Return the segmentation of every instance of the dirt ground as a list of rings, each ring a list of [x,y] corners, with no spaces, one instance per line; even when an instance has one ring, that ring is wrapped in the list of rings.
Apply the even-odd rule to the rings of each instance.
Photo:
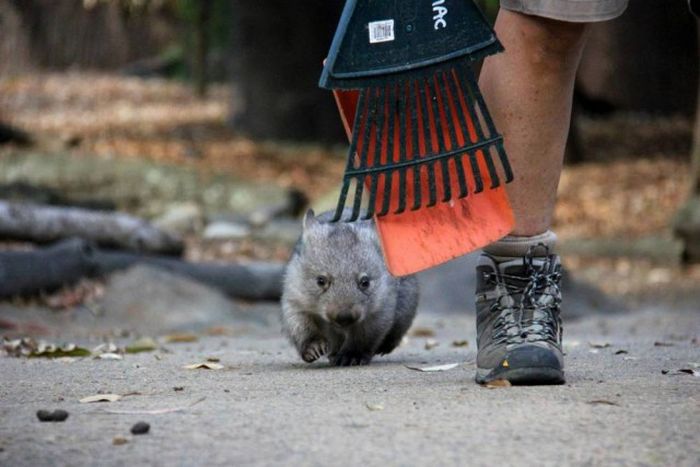
[[[135,158],[189,167],[205,173],[227,173],[256,182],[300,189],[313,200],[324,196],[338,184],[344,168],[344,146],[331,147],[253,141],[232,131],[226,124],[230,100],[229,87],[221,85],[214,86],[206,99],[198,100],[189,88],[178,82],[75,72],[64,74],[37,74],[0,80],[0,117],[40,137],[40,144],[88,157]],[[563,242],[594,239],[634,240],[649,238],[671,239],[670,220],[687,195],[692,123],[688,117],[658,117],[643,115],[616,114],[612,117],[598,120],[583,116],[575,123],[587,162],[565,167],[560,184],[559,202],[555,214],[554,227]],[[566,265],[610,293],[628,296],[642,295],[664,290],[670,286],[692,288],[700,279],[700,267],[680,267],[674,260],[660,262],[643,258],[603,258],[569,254]],[[196,237],[188,240],[192,257],[234,259],[240,256],[270,258],[270,250],[254,244],[202,246]],[[279,247],[271,256],[283,259],[288,252]]]

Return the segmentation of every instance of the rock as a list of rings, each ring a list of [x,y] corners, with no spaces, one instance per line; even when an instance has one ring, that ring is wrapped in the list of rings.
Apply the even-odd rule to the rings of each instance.
[[[247,237],[250,233],[250,228],[247,224],[239,223],[217,221],[210,224],[206,227],[203,234],[203,238],[207,240],[239,240]]]
[[[283,243],[289,245],[293,245],[297,240],[301,234],[302,230],[302,226],[301,221],[294,219],[274,219],[269,222],[259,229],[256,229],[253,233],[253,237],[258,240]]]
[[[276,219],[287,218],[295,218],[302,214],[309,202],[308,198],[302,191],[295,189],[290,189],[287,193],[287,197],[282,201],[278,203],[262,206],[254,210],[250,215],[248,220],[253,227],[261,227]]]
[[[165,271],[141,265],[137,265],[125,271],[112,275],[106,286],[102,307],[105,325],[110,325],[124,329],[137,331],[141,334],[186,331],[195,331],[230,321],[236,306],[217,290]]]
[[[203,225],[203,212],[198,204],[191,202],[176,203],[169,206],[164,213],[153,221],[153,224],[159,228],[173,232],[183,234],[195,232],[201,229]]]
[[[135,435],[139,435],[148,433],[150,429],[150,425],[148,423],[141,421],[142,422],[138,422],[131,427],[131,433]]]

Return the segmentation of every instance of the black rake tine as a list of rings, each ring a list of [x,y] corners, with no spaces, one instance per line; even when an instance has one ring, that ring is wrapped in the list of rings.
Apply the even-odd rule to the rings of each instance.
[[[373,161],[372,165],[375,167],[382,165],[381,161],[382,141],[384,123],[385,109],[387,104],[386,99],[386,91],[384,85],[378,88],[378,95],[375,100],[380,105],[375,126],[375,150],[373,156]],[[369,200],[366,214],[363,217],[364,220],[369,220],[374,215],[378,180],[380,173],[371,173],[369,176],[371,180],[369,190]]]
[[[496,149],[499,156],[499,159],[503,168],[505,176],[505,183],[510,183],[514,178],[511,166],[504,147],[502,139],[496,145]]]
[[[441,95],[437,76],[433,76],[432,81],[434,94],[431,99],[433,111],[433,119],[435,123],[436,131],[436,136],[440,153],[444,154],[447,151],[444,139],[444,134],[442,126],[442,120],[439,107],[439,98],[442,98],[443,108],[445,105],[445,96]],[[440,166],[442,174],[443,196],[442,202],[447,202],[452,198],[450,182],[451,183],[449,171],[449,161],[446,157],[440,160]]]
[[[454,81],[454,76],[451,69],[449,72],[443,74],[445,85],[452,99],[449,100],[449,111],[450,109],[449,126],[450,136],[453,142],[453,147],[457,147],[459,144],[455,128],[451,121],[452,115],[452,108],[456,112],[457,118],[465,143],[468,141],[468,133],[464,121],[464,115],[460,104],[456,101],[459,97]],[[465,169],[463,161],[464,153],[454,157],[460,191],[459,198],[465,198],[468,194],[468,185],[466,180]]]
[[[397,101],[396,96],[397,84],[392,84],[389,89],[387,103],[388,101],[387,142],[387,164],[393,164],[395,122],[394,118],[396,111],[396,107]],[[392,178],[393,170],[388,171],[384,172],[384,192],[383,196],[382,207],[380,211],[377,215],[382,217],[388,213],[391,199]],[[398,99],[399,104],[402,99]]]
[[[460,126],[466,143],[471,141],[467,123],[467,113],[472,122],[477,136],[477,140],[483,139],[483,135],[480,127],[476,121],[471,109],[471,97],[468,91],[463,85],[459,67],[453,74],[453,83],[457,92],[457,99],[459,99],[459,105],[456,105],[460,122]],[[479,193],[483,191],[483,181],[480,168],[477,162],[474,151],[470,151],[468,154],[471,170],[474,177],[474,193]],[[459,96],[463,97],[460,100]]]
[[[474,184],[475,182],[474,194],[479,193],[483,191],[483,180],[481,174],[480,168],[477,161],[475,152],[471,150],[468,154],[471,169],[474,176]]]
[[[425,90],[425,85],[427,81],[421,82],[419,88],[419,93],[423,104],[421,113],[426,145],[426,154],[432,154],[432,138],[430,132],[429,109],[430,105]],[[434,166],[430,161],[425,164],[428,174],[428,178],[429,200],[426,206],[429,207],[435,206],[437,202],[436,184],[435,181]]]
[[[484,119],[488,128],[490,137],[496,135],[495,127],[488,112],[484,110],[486,107],[482,96],[478,89],[478,86],[471,70],[468,66],[464,66],[463,69],[469,83],[468,92],[470,102],[473,107],[473,122],[480,139],[483,139],[483,132],[481,129],[481,121],[478,114],[477,107]],[[491,181],[491,189],[495,188],[499,186],[500,182],[496,168],[489,150],[481,150],[485,160]],[[470,107],[469,102],[467,107]]]
[[[411,110],[411,118],[412,124],[411,133],[413,149],[413,159],[419,158],[418,118],[417,113],[417,109],[419,105],[419,95],[417,94],[417,90],[421,83],[417,80],[413,82],[415,89],[409,90],[413,98],[413,104]],[[418,165],[413,167],[414,201],[412,208],[410,209],[414,211],[419,209],[422,204],[422,187],[420,181],[420,166]]]
[[[358,136],[362,127],[362,123],[365,119],[364,115],[366,111],[367,99],[367,95],[370,91],[365,88],[359,95],[353,127],[353,135],[348,155],[347,170],[354,168],[354,160],[356,155],[358,140]],[[345,176],[343,182],[343,184],[335,212],[331,222],[336,222],[340,220],[342,216],[346,202],[350,184],[350,177]]]
[[[367,90],[368,94],[368,104],[367,116],[363,130],[363,142],[362,149],[359,156],[359,169],[364,169],[367,165],[370,130],[373,124],[376,114],[376,99],[372,99],[371,94],[375,94],[375,89],[371,88]],[[352,212],[348,222],[355,221],[359,217],[364,186],[364,174],[359,174],[356,178],[355,198],[354,199]]]
[[[400,143],[399,152],[399,162],[405,162],[407,159],[407,141],[405,140],[406,132],[406,120],[407,116],[406,107],[406,88],[408,88],[410,96],[410,83],[402,83],[399,84],[398,92],[400,93],[400,97],[398,100],[399,135],[398,139]],[[398,206],[394,213],[399,214],[405,211],[406,203],[406,175],[407,169],[399,169],[399,195]]]

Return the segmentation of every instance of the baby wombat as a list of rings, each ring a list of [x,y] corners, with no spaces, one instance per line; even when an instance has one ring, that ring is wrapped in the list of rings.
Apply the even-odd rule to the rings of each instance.
[[[414,276],[394,277],[387,270],[372,220],[349,223],[329,223],[333,213],[329,211],[316,217],[310,209],[304,218],[302,235],[296,246],[286,270],[282,299],[282,314],[283,328],[303,360],[310,363],[325,355],[333,365],[343,366],[368,364],[375,354],[386,354],[396,348],[413,321],[418,303],[418,283]]]

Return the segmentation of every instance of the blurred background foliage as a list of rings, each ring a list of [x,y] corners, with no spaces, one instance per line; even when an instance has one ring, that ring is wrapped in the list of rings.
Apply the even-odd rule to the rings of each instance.
[[[239,200],[254,204],[255,191],[239,196],[226,183],[247,180],[246,191],[262,185],[303,191],[314,203],[327,208],[343,170],[345,139],[331,94],[316,85],[344,1],[335,0],[0,0],[0,123],[26,133],[34,146],[0,145],[3,165],[0,182],[27,181],[36,173],[42,184],[82,196],[99,186],[125,210],[154,219],[172,202],[195,201],[209,217],[219,212],[245,209]],[[689,197],[694,179],[697,194],[698,165],[691,165],[693,141],[698,88],[698,27],[684,0],[646,2],[631,0],[628,11],[616,20],[593,25],[577,79],[573,120],[555,223],[562,239],[576,246],[590,239],[644,239],[657,251],[679,256],[673,233],[674,215]],[[52,164],[38,164],[42,159],[66,167],[87,158],[106,160],[116,168],[128,159],[127,174],[142,173],[130,186],[127,179],[100,168],[98,181],[91,182],[80,176],[50,177]],[[498,12],[498,0],[476,0],[491,22]],[[165,184],[154,166],[171,166],[167,179],[174,180],[183,168],[182,181]],[[614,274],[633,274],[641,269],[628,267]],[[205,189],[210,178],[223,188]],[[696,159],[700,160],[700,144],[695,144]],[[600,280],[606,286],[620,281]]]

